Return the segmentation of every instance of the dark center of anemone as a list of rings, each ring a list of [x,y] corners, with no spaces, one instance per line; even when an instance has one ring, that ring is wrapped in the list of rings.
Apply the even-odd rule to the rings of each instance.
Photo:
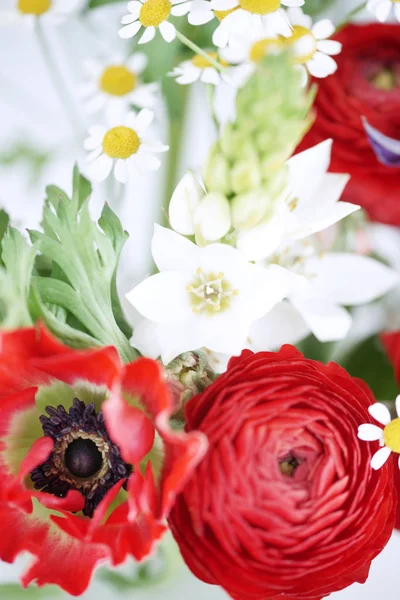
[[[67,448],[64,455],[65,465],[71,474],[79,478],[88,478],[93,476],[101,469],[103,462],[103,458],[95,443],[89,439],[78,438],[73,441]]]
[[[289,456],[284,458],[283,460],[279,461],[279,465],[281,473],[285,475],[290,477],[293,476],[297,468],[300,464],[300,463],[295,456],[291,455]]]
[[[40,420],[44,434],[54,440],[54,449],[48,459],[31,472],[31,478],[36,489],[61,497],[65,496],[69,490],[77,490],[84,496],[85,502],[83,514],[90,517],[108,490],[120,480],[129,476],[133,468],[122,460],[119,448],[109,437],[102,412],[97,413],[94,404],[86,404],[75,397],[68,413],[62,405],[57,407],[47,406],[46,411],[49,416],[41,415]]]

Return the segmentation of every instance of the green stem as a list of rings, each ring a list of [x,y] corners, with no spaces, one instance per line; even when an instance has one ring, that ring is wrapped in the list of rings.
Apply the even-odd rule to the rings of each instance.
[[[184,35],[178,31],[176,31],[176,36],[180,41],[194,52],[202,56],[219,71],[223,71],[224,67],[220,63],[214,59],[205,51],[198,46],[188,38]]]
[[[66,115],[79,140],[81,141],[83,130],[79,118],[76,116],[75,107],[70,97],[68,88],[65,83],[60,73],[60,70],[54,59],[54,53],[48,40],[44,32],[40,18],[39,16],[36,20],[36,34],[40,49],[50,77],[53,83],[55,90],[64,109]]]
[[[359,5],[347,14],[346,18],[336,26],[336,33],[338,32],[350,22],[352,18],[365,9],[368,3],[368,1],[366,1]]]

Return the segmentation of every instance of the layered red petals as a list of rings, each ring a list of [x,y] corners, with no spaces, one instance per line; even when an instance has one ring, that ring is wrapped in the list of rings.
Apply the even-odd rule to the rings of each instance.
[[[336,364],[325,365],[306,359],[294,348],[285,345],[278,353],[243,353],[242,358],[232,360],[227,373],[186,405],[187,431],[199,430],[208,436],[209,450],[182,493],[177,498],[169,519],[172,530],[187,564],[197,576],[207,582],[221,585],[236,600],[297,599],[317,600],[354,582],[365,582],[371,561],[387,543],[393,527],[395,506],[392,464],[374,473],[370,466],[371,453],[376,448],[357,439],[358,424],[370,421],[368,407],[374,400],[368,388],[361,385]]]
[[[154,544],[166,531],[165,518],[171,503],[204,453],[206,446],[203,434],[173,433],[169,426],[169,416],[173,408],[171,396],[161,367],[153,361],[144,358],[126,366],[122,364],[114,348],[77,351],[63,346],[41,327],[3,334],[0,338],[0,558],[11,563],[23,550],[34,554],[34,561],[23,579],[24,586],[35,580],[39,586],[48,583],[57,584],[74,596],[80,594],[88,587],[95,566],[107,560],[119,565],[130,555],[141,561],[152,551]],[[35,411],[38,388],[58,382],[108,391],[109,399],[103,402],[105,422],[111,439],[119,448],[124,460],[134,466],[129,481],[120,480],[106,495],[97,507],[92,519],[78,516],[84,505],[84,497],[73,489],[63,498],[31,489],[28,473],[48,459],[54,444],[52,439],[44,436],[38,437],[17,465],[10,463],[10,431],[14,437],[21,423]],[[157,454],[157,479],[150,461],[156,434],[162,442]],[[147,461],[147,467],[142,474],[142,460]],[[121,489],[125,482],[128,490]],[[59,403],[55,396],[55,407]]]
[[[363,206],[373,220],[400,226],[400,206],[398,200],[398,191],[400,183],[400,173],[398,168],[386,166],[379,162],[368,140],[362,121],[364,116],[373,127],[392,138],[400,140],[400,88],[397,84],[390,85],[390,76],[395,81],[400,71],[400,24],[371,24],[367,25],[347,25],[336,38],[344,45],[341,54],[336,57],[338,68],[336,73],[324,79],[318,79],[318,92],[314,106],[316,115],[315,123],[301,144],[300,150],[304,150],[328,138],[333,138],[332,158],[330,169],[334,172],[350,173],[351,179],[345,190],[343,199]],[[380,83],[381,74],[387,81]]]

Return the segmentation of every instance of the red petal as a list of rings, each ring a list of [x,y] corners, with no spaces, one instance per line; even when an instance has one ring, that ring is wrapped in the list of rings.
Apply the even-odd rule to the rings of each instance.
[[[21,464],[18,477],[21,481],[35,468],[47,460],[51,453],[54,447],[54,441],[49,437],[43,436],[34,442]]]
[[[81,493],[76,490],[69,490],[64,498],[61,498],[45,492],[31,492],[33,496],[37,498],[43,506],[49,509],[69,511],[74,512],[78,512],[83,509],[85,502]]]
[[[393,365],[397,382],[400,384],[400,332],[394,332],[390,333],[385,333],[381,335],[381,339],[384,345],[390,360]]]
[[[150,452],[154,442],[155,431],[152,423],[148,417],[138,408],[130,405],[121,395],[116,389],[111,397],[103,403],[102,408],[108,432],[111,438],[120,449],[121,455],[126,462],[135,465],[139,465],[140,461]]]
[[[173,409],[173,398],[169,388],[166,382],[164,370],[160,364],[148,358],[141,358],[126,366],[122,384],[123,389],[132,396],[138,396],[142,404],[154,420],[159,413],[165,410],[171,412]]]

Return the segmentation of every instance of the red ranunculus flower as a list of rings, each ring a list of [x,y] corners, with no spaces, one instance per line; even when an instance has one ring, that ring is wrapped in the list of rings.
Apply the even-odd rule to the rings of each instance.
[[[23,550],[34,554],[34,561],[21,580],[24,586],[35,580],[39,586],[49,583],[56,584],[71,594],[78,595],[86,589],[96,566],[107,559],[118,565],[129,555],[139,560],[147,556],[166,529],[164,522],[175,496],[206,450],[206,441],[202,433],[179,434],[170,430],[168,421],[172,408],[172,399],[161,368],[156,362],[143,358],[127,365],[122,364],[114,348],[78,351],[63,346],[42,329],[31,328],[3,334],[0,338],[0,559],[11,563]]]
[[[304,150],[328,138],[333,138],[332,162],[330,168],[334,172],[351,173],[351,179],[344,192],[343,199],[360,205],[365,208],[372,219],[384,223],[400,225],[400,205],[399,201],[400,169],[383,165],[378,160],[368,140],[361,118],[366,117],[370,125],[392,138],[400,140],[400,24],[372,24],[368,25],[349,25],[338,34],[337,39],[343,43],[342,53],[335,58],[338,64],[337,72],[325,79],[317,79],[318,91],[314,107],[316,111],[316,121],[298,150]]]
[[[202,393],[187,403],[187,431],[200,430],[208,436],[209,450],[175,503],[169,521],[186,563],[199,578],[207,582],[221,585],[236,600],[320,599],[355,582],[365,582],[371,561],[385,546],[393,530],[395,503],[392,463],[375,472],[370,466],[371,452],[378,448],[357,439],[358,425],[371,421],[367,408],[375,400],[364,383],[351,377],[337,364],[325,365],[305,358],[293,347],[285,346],[277,353],[245,351],[240,358],[232,360],[228,371]]]

